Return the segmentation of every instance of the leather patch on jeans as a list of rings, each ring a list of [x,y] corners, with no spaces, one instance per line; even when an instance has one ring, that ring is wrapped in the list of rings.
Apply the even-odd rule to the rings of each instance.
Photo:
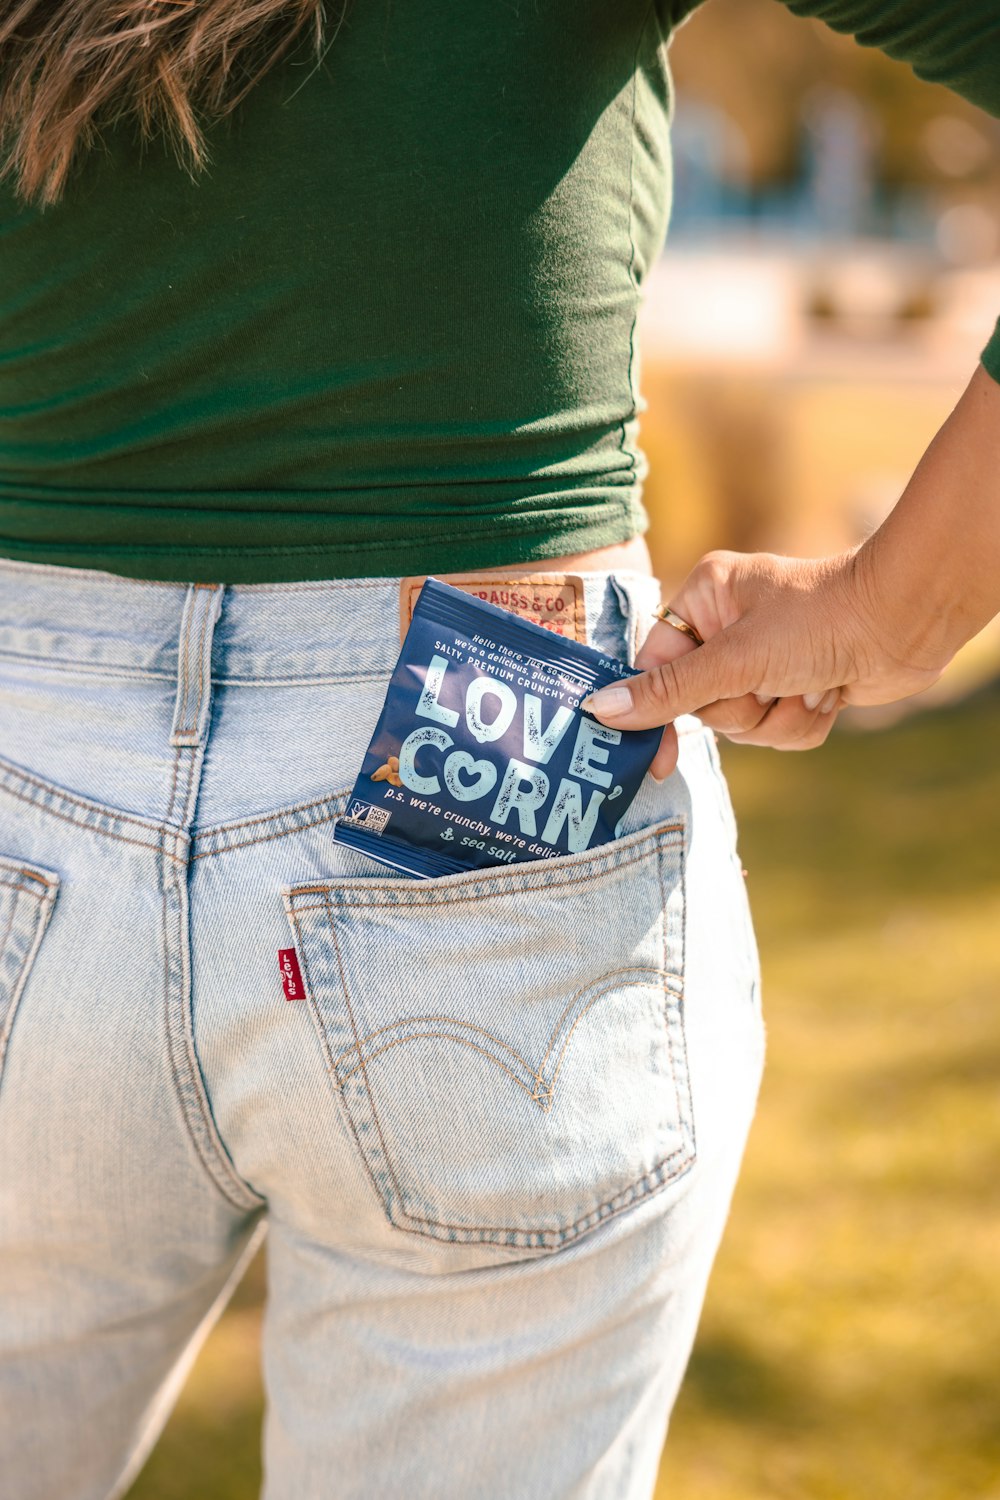
[[[533,573],[525,576],[507,575],[488,575],[471,573],[458,575],[441,574],[433,575],[451,586],[559,634],[587,645],[587,624],[583,580],[576,574]],[[400,638],[404,636],[411,620],[414,605],[425,580],[424,576],[403,578],[400,591]]]

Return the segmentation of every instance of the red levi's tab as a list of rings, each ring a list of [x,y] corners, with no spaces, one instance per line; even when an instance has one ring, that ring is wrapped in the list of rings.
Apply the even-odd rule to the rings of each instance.
[[[285,999],[291,1001],[305,998],[305,990],[295,947],[278,950],[278,958],[281,971]]]

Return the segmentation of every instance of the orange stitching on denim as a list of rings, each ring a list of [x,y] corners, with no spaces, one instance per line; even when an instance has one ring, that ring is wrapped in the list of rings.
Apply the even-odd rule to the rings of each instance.
[[[355,876],[292,889],[288,892],[291,899],[303,893],[338,891],[340,906],[376,909],[454,903],[524,889],[547,890],[558,886],[580,883],[576,881],[555,882],[543,879],[527,887],[523,883],[537,868],[541,875],[551,864],[550,860],[538,860],[505,867],[491,867],[465,872],[462,886],[456,884],[447,888],[413,889],[413,881],[398,880],[400,900],[372,902],[365,899],[369,890],[386,892],[386,884],[371,880],[360,886],[354,884]],[[680,841],[664,839],[665,834],[684,834],[684,824],[672,823],[657,826],[632,846],[633,852],[628,859],[614,858],[621,850],[621,843],[613,841],[588,852],[590,857],[575,867],[593,878],[594,866],[604,863],[604,868],[596,872],[600,874],[624,868],[649,854],[646,845],[662,842],[668,847],[676,847]],[[480,883],[515,876],[519,884],[509,884],[508,888],[475,893],[470,897],[452,897],[452,891],[463,892],[466,882]],[[322,904],[299,906],[299,910],[321,910]]]
[[[668,975],[667,971],[657,969],[642,965],[630,965],[607,973],[595,981],[581,987],[574,993],[566,1004],[551,1034],[549,1045],[539,1069],[539,1076],[543,1073],[547,1062],[559,1036],[562,1026],[578,1000],[591,989],[594,984],[604,984],[629,973],[649,973],[666,978],[677,976]],[[571,1034],[576,1021],[570,1029]],[[605,989],[599,993],[607,993]]]
[[[451,889],[444,891],[437,889],[422,897],[417,893],[406,893],[405,899],[388,901],[340,900],[337,905],[367,910],[386,909],[400,910],[446,904],[457,906],[484,899],[527,891],[562,889],[583,885],[588,881],[626,868],[649,857],[651,851],[643,848],[643,853],[636,853],[633,857],[608,864],[595,873],[592,862],[583,867],[585,872],[572,879],[559,881],[551,880],[533,884],[520,884],[463,895],[452,896]],[[334,882],[322,887],[301,887],[290,893],[293,897],[300,890],[304,892],[315,890],[344,890],[344,885]],[[323,903],[297,906],[298,911],[318,910],[330,903]]]
[[[178,862],[182,862],[181,857],[164,848],[162,840],[162,829],[160,843],[155,844],[116,833],[108,829],[99,828],[90,823],[44,804],[39,801],[0,783],[0,792],[21,800],[42,812],[81,828],[89,829],[99,835],[109,837],[118,841],[159,852]],[[106,814],[116,819],[118,814]]]
[[[351,1021],[351,1030],[357,1039],[358,1030],[354,1022],[354,1013],[351,1009],[351,998],[348,994],[348,983],[343,967],[343,960],[340,954],[340,945],[337,941],[337,934],[333,924],[333,913],[327,906],[327,915],[330,920],[330,932],[333,937],[333,946],[337,956],[337,968],[340,972],[340,982],[343,988],[343,998],[348,1009],[348,1016]],[[382,1127],[381,1122],[375,1112],[375,1106],[372,1102],[372,1092],[367,1084],[367,1075],[364,1071],[364,1064],[361,1064],[361,1072],[364,1078],[364,1090],[369,1098],[369,1104],[372,1104],[372,1113],[379,1140],[382,1144],[382,1159],[386,1164],[401,1204],[402,1198],[393,1168],[385,1144],[385,1138],[382,1134]],[[385,1206],[385,1197],[375,1178],[360,1137],[357,1132],[350,1110],[346,1108],[346,1115],[351,1123],[351,1130],[360,1150],[375,1193],[376,1198]]]
[[[199,759],[199,751],[201,747],[197,745],[188,745],[181,748],[188,753],[186,784],[183,796],[180,821],[186,826],[191,816],[192,808],[193,792],[196,796],[195,774]]]
[[[310,809],[349,795],[351,786],[342,789],[308,801],[282,808],[270,813],[197,830],[198,839],[205,839],[228,832],[229,830],[277,820],[294,812]]]
[[[220,848],[201,851],[191,856],[192,860],[214,856],[251,846],[258,843],[285,836],[316,827],[337,818],[340,814],[336,810],[314,819],[310,823],[297,825],[253,838],[225,845]],[[323,909],[321,907],[299,909]]]
[[[196,1131],[192,1129],[179,1071],[173,1020],[176,1011],[190,1082],[189,1092],[193,1091],[209,1146],[215,1147],[203,1092],[198,1082],[198,1065],[193,1049],[193,1030],[189,1034],[187,996],[182,965],[180,980],[180,1006],[172,1005],[173,992],[170,982],[168,951],[168,888],[165,868],[161,873],[161,888],[163,933],[164,1015],[171,1072],[186,1134],[207,1175],[223,1197],[242,1213],[247,1211],[247,1203],[240,1200],[238,1190],[242,1189],[248,1196],[262,1203],[266,1201],[240,1178],[234,1167],[213,1148],[210,1159]],[[181,952],[185,939],[182,912],[178,905],[177,920],[178,943],[177,952]],[[228,1191],[220,1177],[228,1178],[237,1191]],[[213,1161],[217,1164],[218,1170],[213,1170]]]
[[[689,1149],[685,1155],[686,1141],[673,1152],[656,1163],[636,1180],[571,1224],[560,1230],[537,1229],[517,1229],[511,1226],[462,1226],[416,1216],[402,1211],[413,1224],[425,1224],[431,1227],[455,1232],[459,1237],[463,1235],[497,1234],[512,1238],[514,1243],[526,1240],[540,1240],[544,1243],[562,1244],[577,1230],[591,1222],[599,1222],[611,1217],[629,1204],[677,1177],[694,1158],[694,1152]],[[674,1170],[661,1176],[661,1170],[680,1155],[681,1159]],[[615,1206],[613,1214],[602,1214],[603,1209]],[[651,1180],[658,1175],[661,1179],[657,1185]],[[426,1236],[427,1231],[413,1230]]]
[[[21,882],[0,879],[0,887],[8,888],[24,894],[28,894],[37,901],[42,903],[46,898],[46,893],[35,890]]]
[[[677,976],[668,974],[666,969],[645,969],[641,964],[632,969],[616,969],[610,974],[604,975],[603,980],[597,980],[602,989],[595,991],[585,1006],[574,1019],[569,1031],[565,1035],[555,1066],[552,1071],[552,1083],[549,1087],[554,1089],[567,1048],[570,1044],[570,1038],[580,1021],[597,1001],[616,987],[603,981],[619,980],[624,974],[654,974],[660,982],[656,987],[650,979],[645,981],[647,989],[659,989],[664,993],[670,993],[664,981]],[[538,1070],[538,1077],[543,1074],[568,1012],[590,988],[586,983],[582,990],[577,990],[558,1022],[549,1045],[549,1050],[541,1061],[541,1066]],[[644,984],[641,979],[638,984]]]
[[[51,783],[38,778],[12,763],[0,757],[0,776],[10,775],[14,780],[36,786],[42,790],[55,796],[63,801],[78,805],[86,810],[111,818],[119,822],[127,822],[156,833],[163,833],[159,825],[113,809],[108,809],[98,803],[86,800],[74,795]],[[12,791],[0,778],[0,790]]]
[[[439,1221],[421,1218],[408,1213],[402,1206],[405,1200],[396,1175],[392,1159],[389,1154],[366,1068],[365,1061],[361,1054],[361,1048],[356,1042],[355,1047],[359,1057],[359,1064],[344,1076],[343,1083],[359,1070],[363,1073],[365,1091],[382,1147],[383,1156],[395,1186],[401,1207],[400,1212],[414,1223],[421,1223],[463,1234],[499,1234],[521,1236],[557,1236],[557,1242],[595,1213],[600,1214],[600,1210],[620,1200],[624,1194],[633,1192],[637,1183],[648,1181],[650,1177],[685,1150],[686,1142],[682,1139],[682,1144],[672,1153],[657,1163],[641,1178],[630,1184],[612,1199],[607,1200],[564,1231],[544,1230],[519,1230],[509,1226],[462,1226]],[[526,1066],[527,1070],[535,1080],[535,1091],[529,1091],[522,1082],[501,1062],[483,1049],[462,1037],[440,1032],[417,1033],[414,1037],[401,1038],[374,1053],[369,1061],[386,1051],[406,1041],[423,1037],[431,1038],[436,1037],[455,1041],[481,1053],[507,1073],[527,1092],[534,1102],[538,1102],[545,1113],[550,1111],[555,1082],[555,1073],[551,1084],[544,1088],[541,1073],[533,1074],[531,1068]],[[683,1129],[684,1118],[679,1095],[673,1044],[668,1023],[665,1029],[671,1076],[673,1082],[678,1121]],[[342,959],[334,927],[331,910],[330,914],[330,925],[337,953],[338,963],[343,991],[355,1037],[357,1037],[357,1029],[351,1008]],[[594,995],[582,1014],[586,1013],[597,1000],[612,989],[614,985],[608,985]],[[384,1205],[385,1199],[371,1177]],[[670,993],[664,985],[663,990],[665,999]],[[560,1065],[565,1050],[565,1045],[560,1056]],[[679,1003],[679,997],[675,997],[675,1003]],[[515,1053],[519,1061],[525,1061]],[[650,970],[651,974],[661,971]],[[676,1171],[681,1171],[682,1163]],[[688,1158],[692,1159],[693,1151]],[[358,1139],[356,1131],[354,1138]]]
[[[10,910],[5,930],[2,939],[0,939],[0,956],[4,953],[9,936],[12,929],[14,916],[18,901],[18,896],[23,892],[23,887],[17,886],[12,886],[15,892],[14,897],[10,904]]]
[[[545,1067],[558,1038],[565,1019],[575,1003],[596,984],[601,986],[592,997],[596,1000],[614,988],[613,982],[627,974],[650,974],[661,980],[661,989],[668,989],[663,980],[680,982],[679,977],[666,971],[636,965],[612,971],[577,990],[565,1007],[551,1034],[548,1046],[537,1070],[513,1047],[488,1029],[456,1017],[438,1014],[407,1016],[367,1033],[360,1042],[343,1049],[333,1061],[332,1068],[341,1076],[341,1063],[353,1053],[359,1055],[359,1062],[342,1076],[345,1080],[359,1070],[361,1050],[376,1038],[397,1029],[417,1024],[446,1023],[478,1033],[510,1054],[540,1086],[544,1083]],[[560,1052],[560,1062],[553,1073],[553,1085],[570,1037],[580,1017],[574,1020]],[[439,1033],[412,1033],[388,1045],[398,1045],[414,1036],[447,1035]],[[369,1062],[388,1048],[384,1047],[368,1054]],[[580,1012],[581,1017],[589,1009],[589,1005]]]
[[[415,1024],[430,1024],[444,1022],[475,1031],[495,1042],[522,1064],[528,1073],[533,1075],[534,1071],[526,1060],[510,1045],[485,1028],[473,1023],[448,1015],[431,1014],[403,1017],[396,1021],[366,1034],[359,1043],[361,1049],[377,1037],[400,1027]],[[339,1069],[340,1063],[353,1052],[359,1052],[359,1046],[355,1044],[342,1050],[334,1061],[334,1066]]]
[[[683,1111],[674,1052],[674,1047],[670,1024],[670,1017],[665,1010],[664,1019],[671,1060],[671,1074],[678,1120],[683,1120]],[[666,963],[668,948],[668,907],[669,901],[664,880],[663,861],[658,859],[658,874],[661,897],[662,925],[664,962]],[[681,893],[681,943],[680,964],[683,972],[685,959],[684,946],[684,936],[686,905],[686,893],[683,844],[680,851],[678,887]],[[685,1048],[683,1061],[686,1076],[688,1076],[686,1049],[686,1038],[682,1029]],[[678,1001],[678,1005],[683,1004],[683,996]],[[690,1081],[688,1077],[689,1093],[690,1098]],[[692,1142],[694,1137],[692,1120]]]
[[[445,1243],[486,1243],[502,1249],[512,1246],[529,1250],[557,1248],[587,1228],[589,1222],[604,1223],[617,1216],[639,1199],[651,1195],[681,1176],[694,1159],[693,1153],[682,1158],[670,1173],[660,1171],[679,1153],[675,1152],[654,1165],[641,1177],[610,1199],[562,1230],[516,1230],[509,1226],[463,1227],[414,1218],[403,1211],[404,1217],[411,1218],[413,1224],[426,1224],[453,1232],[446,1241],[424,1229],[412,1227],[406,1223],[390,1220],[399,1231]],[[503,1236],[502,1240],[482,1240],[479,1236],[488,1234]],[[612,1209],[607,1214],[601,1211],[606,1208]]]
[[[41,664],[47,669],[59,671],[66,669],[93,674],[105,679],[135,682],[148,678],[168,681],[175,679],[175,673],[142,666],[129,667],[127,663],[117,661],[106,663],[100,661],[90,662],[68,657],[18,652],[0,646],[0,659],[16,663]]]
[[[361,1064],[364,1084],[381,1145],[383,1157],[393,1181],[400,1204],[403,1202],[403,1195],[385,1141],[380,1120],[376,1109],[363,1058]],[[328,922],[333,940],[346,1004],[353,1033],[358,1042],[358,1031],[351,1005],[342,956],[333,918],[332,908],[328,901],[327,906]]]
[[[305,972],[306,984],[306,997],[321,1046],[328,1061],[328,1074],[332,1069],[332,1058],[324,1025],[318,1011],[305,948],[295,912],[290,910],[289,916],[293,926],[297,950]],[[350,1110],[342,1101],[341,1111],[354,1138],[359,1154],[377,1201],[384,1206],[384,1199],[376,1181]],[[336,1095],[343,1101],[343,1094],[331,1083]]]
[[[368,1057],[343,1074],[336,1073],[342,1084],[346,1083],[356,1072],[365,1070],[366,1061],[369,1063],[386,1052],[411,1040],[438,1038],[454,1041],[471,1049],[484,1056],[512,1078],[525,1092],[531,1098],[538,1098],[508,1066],[475,1042],[456,1034],[439,1031],[409,1033],[406,1037],[398,1038],[369,1053]],[[537,1086],[539,1081],[525,1061],[518,1057]],[[369,1086],[368,1091],[373,1113],[376,1111]]]
[[[174,752],[170,792],[165,816],[168,821],[172,818],[177,787],[177,775],[179,764],[181,747],[175,747]]]
[[[48,887],[58,886],[58,878],[50,877],[39,870],[24,863],[16,858],[11,859],[0,856],[0,874],[22,876]]]

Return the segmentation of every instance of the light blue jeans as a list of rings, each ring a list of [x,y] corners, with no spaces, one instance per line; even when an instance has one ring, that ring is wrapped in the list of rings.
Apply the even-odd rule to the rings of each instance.
[[[346,1500],[374,1496],[472,1500],[648,1497],[753,1113],[764,1051],[756,953],[728,798],[711,734],[682,720],[680,769],[660,787],[647,778],[619,842],[565,858],[420,882],[393,875],[330,839],[375,723],[398,646],[397,579],[246,585],[162,583],[0,560],[0,1485],[5,1500],[108,1500],[124,1493],[158,1435],[194,1356],[267,1229],[265,1491],[266,1500]],[[631,661],[658,596],[649,578],[586,575],[589,640]],[[305,995],[286,1000],[282,970],[294,948]]]

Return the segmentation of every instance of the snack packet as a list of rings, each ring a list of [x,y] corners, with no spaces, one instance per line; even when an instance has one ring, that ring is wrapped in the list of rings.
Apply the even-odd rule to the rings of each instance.
[[[390,682],[383,709],[344,814],[334,825],[334,839],[404,873],[423,878],[574,853],[614,840],[654,755],[663,729],[628,731],[606,727],[582,710],[581,701],[598,688],[637,674],[618,660],[430,578],[423,585]]]

